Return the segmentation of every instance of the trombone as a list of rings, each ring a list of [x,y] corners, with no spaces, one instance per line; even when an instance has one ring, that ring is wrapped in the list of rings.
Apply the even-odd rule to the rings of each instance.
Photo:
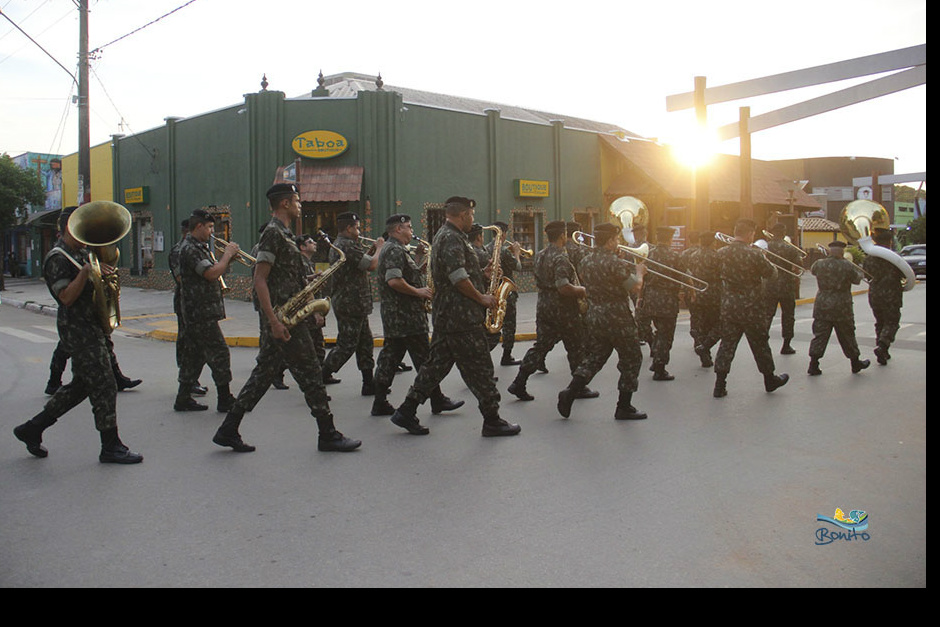
[[[795,249],[801,258],[805,258],[808,253],[800,247],[793,244],[787,235],[781,240],[779,240],[789,247]],[[775,235],[766,230],[762,230],[763,233],[767,241],[776,241]]]
[[[749,244],[749,246],[756,248],[764,255],[765,259],[775,267],[785,273],[797,278],[801,277],[804,271],[803,267],[796,264],[779,255],[768,250],[766,241],[762,240]],[[714,238],[726,244],[730,244],[736,240],[731,236],[717,231]],[[789,270],[781,264],[786,264],[794,268],[798,268],[798,270]]]
[[[854,257],[851,252],[845,251],[843,254],[843,258],[848,261],[859,270],[861,271],[865,278],[866,282],[870,283],[874,280],[874,276],[854,261]],[[817,249],[826,257],[830,256],[829,249],[821,244],[817,244]]]
[[[244,265],[249,267],[253,267],[257,263],[257,259],[249,254],[240,249],[239,249],[235,256],[235,260]],[[225,247],[230,243],[223,239],[213,235],[212,237],[214,245],[219,254],[224,254]]]
[[[635,259],[634,264],[639,263],[646,264],[648,272],[660,277],[676,283],[683,287],[700,293],[706,291],[709,286],[707,282],[690,274],[684,273],[665,264],[648,259],[649,249],[648,242],[638,247],[632,248],[621,244],[617,245],[618,250],[629,254]],[[594,248],[594,236],[581,231],[574,231],[571,236],[573,241],[579,245],[590,248]],[[585,240],[589,240],[588,244]]]

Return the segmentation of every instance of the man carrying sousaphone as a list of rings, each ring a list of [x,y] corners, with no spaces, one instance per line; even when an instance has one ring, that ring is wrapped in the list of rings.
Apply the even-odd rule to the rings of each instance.
[[[295,184],[279,183],[266,191],[273,217],[261,233],[253,279],[260,317],[260,346],[255,367],[212,440],[215,444],[241,452],[252,452],[256,448],[244,442],[238,430],[245,413],[251,411],[265,394],[284,362],[301,389],[319,430],[318,447],[320,451],[352,451],[361,445],[360,441],[347,438],[335,428],[327,397],[320,363],[315,357],[315,350],[308,325],[298,324],[289,329],[277,315],[276,308],[286,303],[307,286],[304,261],[289,227],[301,214],[299,190]]]
[[[58,304],[57,327],[61,342],[72,358],[73,381],[58,389],[39,414],[14,429],[15,437],[26,444],[29,453],[40,458],[48,457],[48,451],[42,444],[42,433],[63,415],[87,398],[90,402],[101,442],[99,461],[103,463],[134,464],[142,462],[143,457],[127,448],[118,436],[116,408],[117,383],[112,370],[107,331],[103,327],[96,302],[88,249],[73,234],[69,219],[79,211],[84,215],[109,210],[120,205],[98,201],[81,207],[64,209],[59,218],[60,239],[44,260],[43,273],[48,289]],[[114,268],[101,263],[101,274],[106,276],[115,272]]]

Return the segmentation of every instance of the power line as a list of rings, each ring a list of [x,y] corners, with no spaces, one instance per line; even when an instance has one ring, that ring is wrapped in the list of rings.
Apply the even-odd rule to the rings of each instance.
[[[197,0],[190,0],[182,5],[130,32],[108,43],[94,49],[89,52],[89,56],[92,57],[99,53],[105,48],[134,34],[153,24],[174,13],[188,6]]]
[[[12,19],[0,10],[0,14],[41,50],[61,68],[72,78],[73,82],[78,83],[77,78],[63,65],[40,44],[15,23]]]

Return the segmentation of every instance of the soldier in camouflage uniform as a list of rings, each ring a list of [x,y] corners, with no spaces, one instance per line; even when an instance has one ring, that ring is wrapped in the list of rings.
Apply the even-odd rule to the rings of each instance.
[[[63,415],[86,399],[90,401],[101,443],[99,462],[104,463],[135,464],[143,460],[142,456],[129,450],[118,436],[116,406],[117,384],[113,373],[107,335],[100,322],[94,299],[94,289],[90,276],[92,272],[87,249],[73,237],[67,226],[67,221],[74,208],[62,210],[59,220],[60,239],[44,260],[43,275],[50,292],[58,304],[57,325],[60,341],[71,356],[73,377],[70,383],[59,388],[38,415],[13,429],[15,437],[25,443],[30,454],[44,459],[49,453],[42,443],[42,433]],[[113,273],[113,268],[102,265],[103,274]]]
[[[369,324],[369,315],[374,307],[368,273],[375,270],[384,241],[381,237],[376,240],[374,253],[370,255],[359,242],[360,232],[360,220],[357,214],[348,212],[337,216],[338,236],[333,244],[347,256],[345,262],[332,277],[332,308],[336,317],[338,329],[336,344],[327,356],[323,365],[323,378],[331,378],[355,353],[357,365],[362,377],[361,395],[368,396],[374,395],[373,372],[375,364],[373,354],[373,337]],[[339,254],[331,248],[329,261],[334,264],[339,258]]]
[[[773,277],[778,270],[766,260],[759,248],[753,246],[756,225],[753,220],[741,219],[735,224],[734,241],[717,252],[719,274],[721,281],[721,341],[715,361],[716,382],[713,397],[720,398],[727,395],[727,378],[739,342],[742,336],[746,337],[759,371],[764,375],[765,391],[771,392],[786,384],[789,378],[786,374],[776,375],[772,352],[770,348],[762,281]]]
[[[215,218],[205,210],[196,209],[189,219],[190,231],[181,247],[179,264],[181,279],[180,298],[185,330],[178,376],[179,388],[174,404],[175,411],[205,411],[209,406],[194,401],[192,394],[204,365],[209,365],[217,391],[217,411],[228,412],[235,400],[230,391],[231,373],[230,352],[218,322],[226,317],[220,278],[228,269],[239,249],[237,244],[229,242],[221,259],[216,260],[209,243],[214,229]]]
[[[813,332],[814,336],[809,348],[810,363],[808,374],[814,376],[822,374],[819,364],[820,359],[824,356],[831,333],[835,329],[838,340],[845,356],[850,360],[852,372],[857,373],[869,366],[871,361],[859,359],[860,352],[855,335],[854,310],[851,290],[853,285],[859,285],[864,277],[860,269],[851,262],[844,258],[846,243],[834,240],[829,247],[829,256],[815,262],[810,270],[817,279],[818,290],[813,309]]]
[[[177,318],[177,325],[176,358],[177,368],[181,367],[183,350],[185,343],[185,320],[182,313],[181,298],[181,287],[180,252],[189,232],[189,223],[187,218],[181,222],[181,238],[172,248],[168,255],[168,263],[174,282],[173,310]],[[201,396],[207,394],[208,390],[197,380],[191,394]]]
[[[687,249],[684,264],[690,274],[708,283],[708,288],[703,292],[689,290],[690,334],[693,339],[695,352],[700,358],[702,367],[710,368],[714,365],[711,355],[711,349],[720,339],[721,282],[719,277],[717,253],[715,249],[715,233],[710,231],[698,235],[698,246]]]
[[[392,417],[392,422],[415,435],[425,435],[430,431],[420,423],[415,415],[418,405],[422,404],[456,364],[464,381],[477,399],[484,420],[482,430],[483,437],[517,435],[521,428],[498,417],[500,396],[493,380],[493,369],[484,322],[486,309],[495,307],[497,298],[484,292],[486,288],[478,257],[466,237],[473,225],[475,201],[461,197],[450,197],[445,204],[446,221],[436,234],[432,244],[431,265],[434,288],[432,312],[433,331],[429,359],[421,367],[405,400]]]
[[[566,238],[564,246],[570,261],[576,272],[579,266],[580,260],[585,256],[587,249],[573,241],[572,236],[574,232],[581,231],[582,227],[580,223],[571,221],[566,223]]]
[[[372,416],[393,415],[395,408],[387,401],[387,395],[399,365],[406,352],[410,354],[415,367],[419,369],[428,360],[430,349],[428,337],[429,331],[425,306],[432,298],[432,291],[427,287],[424,268],[417,265],[405,247],[413,238],[411,219],[407,214],[396,214],[389,217],[386,223],[388,238],[379,255],[377,274],[380,282],[381,302],[381,314],[384,332],[384,345],[379,354],[374,378],[375,396],[371,412]],[[436,386],[430,394],[432,413],[437,414],[459,408],[464,402],[451,400]]]
[[[874,353],[880,366],[887,364],[890,358],[889,349],[895,338],[900,325],[901,313],[903,302],[903,287],[904,275],[893,263],[881,258],[867,255],[862,266],[871,276],[869,287],[868,298],[875,320],[876,346]],[[872,235],[875,244],[891,250],[893,238],[891,230],[879,229]]]
[[[631,310],[629,294],[642,288],[646,269],[642,263],[636,266],[618,257],[620,228],[613,224],[601,224],[594,228],[594,248],[580,262],[579,273],[587,294],[588,308],[585,317],[584,358],[576,369],[567,388],[559,392],[557,408],[562,417],[569,417],[574,400],[581,397],[581,393],[606,363],[613,351],[617,351],[620,375],[618,383],[618,400],[614,415],[615,420],[641,420],[648,416],[632,406],[632,397],[638,388],[638,377],[642,359],[634,318]]]
[[[564,343],[571,374],[575,373],[583,358],[583,337],[582,318],[578,302],[586,298],[586,289],[581,285],[567,252],[565,222],[555,221],[546,225],[545,231],[549,244],[536,254],[533,265],[538,294],[536,317],[537,336],[534,345],[526,352],[516,377],[508,389],[509,393],[524,401],[535,400],[526,388],[527,380],[544,361],[545,357],[559,341]],[[585,387],[578,398],[594,398],[600,394]]]
[[[483,243],[484,237],[483,226],[478,223],[474,223],[467,235],[469,242],[477,257],[481,270],[485,270],[491,264],[491,258],[489,253],[487,252]]]
[[[253,283],[259,306],[260,329],[259,350],[255,367],[213,439],[215,444],[241,452],[252,452],[256,448],[244,442],[238,430],[245,413],[251,411],[263,397],[279,370],[283,359],[301,389],[319,430],[318,447],[320,451],[353,451],[361,445],[360,441],[347,438],[335,428],[318,360],[312,358],[314,348],[307,324],[300,324],[288,330],[274,311],[306,286],[306,272],[302,256],[288,225],[301,216],[301,202],[297,185],[281,183],[268,188],[267,195],[273,216],[261,235],[254,272]]]
[[[651,338],[651,369],[654,381],[671,381],[675,377],[666,371],[674,338],[679,310],[679,293],[681,288],[679,284],[660,275],[668,272],[665,267],[683,271],[679,255],[670,246],[675,232],[672,227],[661,227],[656,230],[657,236],[657,245],[653,247],[649,254],[649,260],[660,264],[659,274],[651,273],[646,277],[638,308],[639,315],[650,321],[652,333]]]
[[[775,279],[768,280],[764,286],[768,312],[769,321],[771,325],[779,303],[781,314],[781,328],[783,343],[780,353],[784,355],[794,355],[795,351],[791,346],[791,342],[794,335],[795,313],[795,305],[800,283],[800,279],[787,272],[779,270]],[[768,243],[768,250],[772,253],[789,261],[791,266],[785,266],[786,270],[794,271],[802,267],[802,259],[798,251],[792,246],[787,244],[784,238],[787,236],[786,227],[783,223],[777,223],[769,229],[774,236]]]
[[[499,334],[491,334],[491,341],[494,349],[502,340],[503,354],[499,365],[506,366],[520,365],[520,361],[512,357],[512,350],[514,345],[516,329],[518,292],[514,289],[507,297],[506,309],[501,329]],[[509,225],[504,222],[494,222],[493,226],[500,228],[503,234],[504,241],[500,251],[500,267],[504,277],[514,280],[515,272],[522,270],[520,256],[522,247],[518,242],[508,242],[509,230]],[[488,258],[491,262],[493,256],[493,248],[495,239],[484,247]]]

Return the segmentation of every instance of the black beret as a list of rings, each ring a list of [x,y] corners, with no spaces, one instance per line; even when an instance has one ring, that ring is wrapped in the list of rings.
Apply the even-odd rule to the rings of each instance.
[[[411,217],[406,214],[392,214],[386,221],[386,226],[390,226],[398,224],[405,224],[411,222]]]
[[[828,245],[831,247],[845,248],[847,245],[847,243],[843,241],[835,240]]]
[[[449,197],[445,203],[445,204],[449,205],[454,204],[463,206],[469,208],[475,208],[476,205],[475,200],[457,196]]]
[[[609,236],[616,234],[620,232],[620,228],[616,225],[609,223],[602,223],[595,226],[594,231],[595,236],[605,235]]]
[[[337,215],[337,222],[346,221],[352,222],[360,220],[359,216],[353,212],[345,212]]]
[[[300,192],[298,186],[292,183],[277,183],[269,188],[266,193],[266,197],[270,200],[274,197],[291,194],[299,194]]]
[[[295,243],[299,249],[301,247],[308,241],[313,241],[313,238],[308,234],[303,234],[295,238]]]
[[[70,206],[62,209],[59,216],[57,223],[57,227],[59,232],[64,232],[69,218],[74,211],[79,207],[76,206]]]
[[[657,236],[657,240],[664,244],[667,240],[671,240],[675,236],[675,231],[674,227],[668,226],[663,226],[656,229]]]
[[[503,232],[504,234],[508,231],[509,227],[510,226],[506,223],[501,221],[493,222],[493,226],[499,227]]]
[[[189,225],[194,226],[206,223],[215,223],[215,218],[210,213],[202,209],[195,209],[188,220]]]
[[[567,232],[569,235],[574,232],[582,230],[582,226],[579,222],[573,221],[568,221],[565,225]]]
[[[545,225],[544,230],[547,232],[551,230],[562,230],[566,229],[567,225],[564,221],[551,221]],[[574,229],[577,230],[581,227],[578,225],[578,229]]]
[[[184,219],[181,223],[181,227],[185,229],[189,228],[189,221],[188,219]]]

